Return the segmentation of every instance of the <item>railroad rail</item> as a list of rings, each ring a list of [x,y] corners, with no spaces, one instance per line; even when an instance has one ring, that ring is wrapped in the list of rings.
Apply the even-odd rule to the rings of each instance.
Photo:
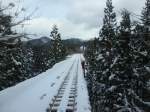
[[[76,73],[75,71],[76,75],[75,73],[72,79],[71,77],[71,73],[73,69],[75,63],[74,61],[70,68],[61,85],[59,89],[58,90],[57,94],[53,97],[49,105],[49,108],[45,111],[48,112],[60,112],[59,108],[61,104],[63,97],[66,97],[65,94],[66,90],[67,92],[68,87],[69,86],[69,96],[68,94],[67,99],[68,100],[67,103],[65,110],[66,111],[60,111],[63,112],[74,112],[77,110],[76,107],[77,102],[76,104],[77,91],[78,75],[78,69],[79,59],[77,62]],[[70,82],[71,80],[71,85],[70,87],[69,84],[69,80]]]

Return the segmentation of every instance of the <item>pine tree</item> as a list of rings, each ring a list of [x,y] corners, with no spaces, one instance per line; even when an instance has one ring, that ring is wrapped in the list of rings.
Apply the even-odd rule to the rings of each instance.
[[[0,90],[13,85],[17,84],[17,83],[29,78],[32,76],[31,65],[30,65],[32,61],[32,52],[29,53],[23,46],[23,43],[21,42],[20,35],[18,38],[18,35],[13,35],[12,26],[18,25],[20,22],[14,25],[12,19],[16,17],[6,13],[11,9],[16,5],[13,3],[9,3],[8,5],[4,7],[1,4],[0,9],[0,39],[1,37],[0,44],[0,69]]]
[[[130,15],[129,10],[128,12],[125,8],[121,13],[122,17],[122,21],[120,23],[120,31],[119,40],[116,40],[118,41],[116,42],[120,44],[117,49],[119,49],[120,46],[121,50],[124,50],[121,52],[122,51],[119,52],[120,54],[125,52],[128,53],[129,53],[129,44],[131,36],[131,22]]]
[[[90,80],[90,82],[91,88],[89,89],[91,93],[90,92],[91,99],[92,111],[95,112],[110,112],[112,107],[113,101],[113,100],[109,94],[110,92],[107,90],[112,87],[111,86],[109,82],[109,77],[111,74],[111,70],[110,65],[112,64],[113,60],[115,57],[113,56],[115,43],[116,39],[116,15],[114,11],[113,10],[114,8],[112,4],[112,0],[107,0],[106,4],[106,8],[104,9],[104,13],[103,26],[100,32],[99,39],[97,39],[95,40],[96,46],[91,53],[87,57],[90,55],[93,56],[86,60],[90,61],[90,62],[89,65],[90,66],[88,74],[90,74],[88,80]],[[90,47],[89,49],[91,49]],[[91,61],[89,60],[93,60]],[[93,68],[95,69],[92,69]],[[93,72],[90,72],[91,71]]]
[[[9,42],[9,44],[1,42],[1,47],[0,45],[1,52],[0,57],[1,59],[0,64],[1,62],[0,69],[1,67],[0,74],[1,72],[0,80],[1,84],[0,82],[0,89],[4,89],[5,88],[13,85],[28,78],[29,77],[29,73],[28,75],[27,72],[29,69],[27,67],[29,63],[25,63],[28,58],[26,58],[25,54],[24,56],[24,51],[22,47],[21,41],[17,40],[19,41],[15,44],[12,43],[11,45]],[[6,47],[3,47],[4,46]]]
[[[0,33],[3,33],[3,35],[7,34],[11,34],[12,32],[10,24],[11,24],[11,19],[12,17],[8,15],[1,15],[0,20],[1,25],[0,26]]]
[[[143,25],[136,23],[135,29],[130,18],[130,12],[125,9],[121,12],[122,19],[116,33],[116,29],[115,14],[113,11],[112,0],[107,0],[106,5],[107,6],[104,11],[105,14],[103,22],[103,26],[100,32],[99,40],[96,40],[95,45],[99,47],[88,46],[86,54],[87,60],[89,62],[88,75],[87,79],[88,83],[91,104],[93,112],[137,112],[141,111],[148,112],[150,109],[150,105],[147,104],[150,100],[149,96],[150,92],[147,85],[150,78],[148,74],[150,73],[150,57],[149,24],[149,4],[150,4],[149,0],[146,1],[146,5],[142,13],[142,19]],[[90,50],[93,49],[93,51]]]
[[[100,33],[100,37],[101,37],[105,40],[111,41],[110,42],[112,45],[113,43],[113,41],[115,37],[115,33],[116,29],[115,30],[116,26],[116,13],[112,10],[114,10],[114,8],[112,4],[112,0],[107,0],[106,4],[106,8],[104,10],[104,14],[103,25]]]
[[[50,37],[52,37],[52,51],[55,58],[56,63],[58,60],[60,60],[66,55],[66,51],[61,39],[61,35],[58,31],[58,29],[56,25],[54,25],[52,29]]]
[[[85,53],[85,57],[86,57],[88,61],[87,65],[88,63],[88,70],[89,70],[87,74],[87,77],[86,78],[88,83],[88,87],[90,98],[91,104],[93,108],[92,107],[93,112],[98,106],[97,99],[98,101],[97,96],[98,96],[97,93],[97,72],[99,71],[98,69],[98,65],[97,60],[96,60],[98,55],[98,51],[99,43],[98,43],[99,41],[96,37],[94,40],[90,40],[87,44],[89,44],[85,47],[87,47],[87,49]]]
[[[145,40],[146,42],[147,40],[150,41],[150,0],[146,0],[145,7],[144,9],[143,7],[142,16],[142,20],[144,27],[144,33],[143,31]]]
[[[113,112],[118,111],[125,111],[134,112],[132,109],[131,103],[132,99],[128,90],[130,89],[133,90],[133,88],[131,87],[135,86],[133,82],[135,81],[133,81],[135,77],[133,74],[132,65],[132,53],[130,44],[131,32],[131,26],[130,13],[125,9],[124,9],[121,14],[122,15],[122,19],[120,23],[120,31],[115,48],[116,49],[115,58],[111,66],[111,74],[109,77],[109,81],[111,86],[115,87],[114,91],[112,91],[113,95],[109,98],[113,97],[113,101],[111,101],[111,105],[112,105]]]

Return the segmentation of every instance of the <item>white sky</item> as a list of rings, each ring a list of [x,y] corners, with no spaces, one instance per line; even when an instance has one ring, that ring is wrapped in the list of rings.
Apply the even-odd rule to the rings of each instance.
[[[74,37],[84,39],[89,39],[99,35],[98,34],[98,33],[102,24],[103,18],[104,13],[103,12],[105,5],[106,0],[21,0],[21,2],[21,3],[27,10],[26,9],[26,14],[28,14],[38,7],[38,9],[34,15],[31,21],[28,22],[29,25],[26,25],[24,30],[25,32],[34,34],[34,33],[42,35],[49,36],[53,24],[56,24],[58,27],[63,39],[68,38]],[[125,8],[135,13],[140,14],[142,9],[144,5],[145,0],[113,0],[113,4],[118,17],[119,18],[121,9]],[[20,1],[20,0],[2,0],[5,2],[7,1],[7,3],[11,1]]]

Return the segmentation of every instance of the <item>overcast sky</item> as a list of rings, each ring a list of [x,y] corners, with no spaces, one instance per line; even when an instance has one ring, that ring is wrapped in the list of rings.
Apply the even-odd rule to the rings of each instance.
[[[74,37],[84,39],[89,39],[93,37],[98,36],[98,33],[102,24],[102,21],[104,13],[103,12],[105,5],[106,0],[21,0],[21,4],[27,9],[25,13],[29,13],[32,11],[36,8],[38,8],[38,9],[34,15],[32,20],[28,22],[29,24],[25,26],[25,31],[29,33],[35,33],[37,34],[49,36],[53,24],[57,25],[61,34],[62,34],[62,38],[69,38]],[[125,8],[135,13],[140,14],[142,9],[144,5],[145,0],[113,0],[113,4],[118,17],[118,19],[120,15],[119,13],[121,9]],[[9,0],[7,0],[8,3]]]

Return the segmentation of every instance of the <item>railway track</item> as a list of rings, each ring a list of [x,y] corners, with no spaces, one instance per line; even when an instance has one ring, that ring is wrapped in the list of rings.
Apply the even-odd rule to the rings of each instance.
[[[75,73],[72,78],[71,73],[75,64],[75,63],[74,61],[70,68],[59,89],[57,95],[55,95],[49,105],[49,108],[45,111],[50,112],[75,112],[76,110],[76,106],[77,102],[76,104],[77,91],[78,75],[78,69],[79,59],[77,62],[77,66],[75,70]],[[65,109],[61,110],[60,109],[61,104],[62,104],[67,101],[66,105],[64,104],[65,105]],[[70,86],[70,82],[71,80],[71,84]],[[67,93],[69,94],[64,94]]]
[[[79,61],[77,64],[76,74],[73,79],[72,84],[70,89],[69,98],[67,106],[66,112],[75,112],[76,110],[76,106],[77,102],[76,104],[77,91],[78,77],[78,67]]]

